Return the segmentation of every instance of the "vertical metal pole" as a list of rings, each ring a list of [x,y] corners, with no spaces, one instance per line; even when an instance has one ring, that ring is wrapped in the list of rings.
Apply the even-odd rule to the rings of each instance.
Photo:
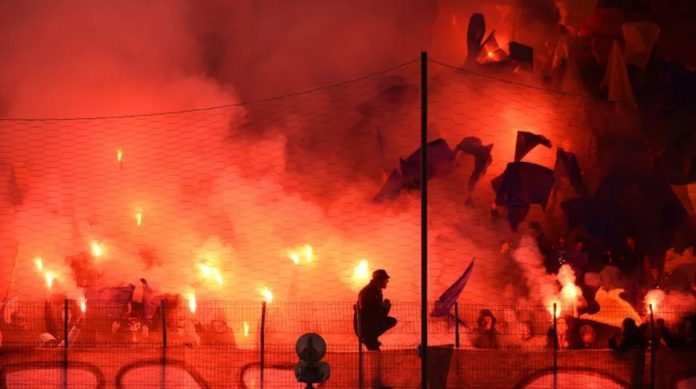
[[[422,348],[421,369],[421,385],[423,389],[427,388],[427,382],[428,373],[427,369],[428,339],[427,321],[428,313],[427,276],[428,255],[427,214],[427,133],[428,118],[427,114],[428,72],[428,57],[427,52],[422,52],[421,55],[421,177],[420,181],[421,193],[421,344]]]
[[[166,311],[166,300],[162,299],[160,306],[161,315],[162,335],[162,344],[161,367],[161,380],[160,385],[162,389],[166,388],[166,368],[167,358],[168,336],[167,332]]]
[[[356,309],[356,315],[358,338],[358,388],[363,389],[364,384],[363,382],[364,366],[362,344],[362,332],[360,311],[360,307],[357,303],[355,307]]]
[[[557,305],[555,302],[553,305],[553,344],[554,348],[553,353],[553,388],[556,389],[557,387],[558,363],[558,350],[559,346],[558,344],[557,321]]]
[[[649,304],[650,321],[651,331],[651,341],[650,370],[650,387],[654,389],[655,388],[656,370],[656,354],[658,342],[657,341],[657,337],[655,331],[654,318],[654,314],[653,305]]]
[[[265,354],[265,328],[266,312],[267,302],[263,301],[262,305],[262,309],[260,329],[260,385],[260,389],[263,389],[264,385],[264,376]]]
[[[460,339],[459,318],[459,313],[458,302],[454,301],[455,329],[455,346],[457,349],[460,348]]]
[[[68,352],[68,344],[69,328],[68,330],[69,322],[69,305],[68,299],[64,299],[64,324],[63,339],[64,347],[63,370],[63,382],[64,388],[68,388],[68,371],[69,367]]]

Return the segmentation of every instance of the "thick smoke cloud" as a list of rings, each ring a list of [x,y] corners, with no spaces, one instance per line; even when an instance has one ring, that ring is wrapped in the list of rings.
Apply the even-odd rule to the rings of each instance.
[[[258,289],[268,286],[279,300],[352,300],[364,279],[353,278],[359,259],[367,259],[371,269],[386,267],[393,278],[387,293],[394,301],[418,301],[420,220],[418,193],[406,193],[394,203],[379,206],[370,202],[385,175],[418,146],[418,64],[412,64],[382,77],[284,100],[181,114],[92,120],[0,122],[0,158],[4,171],[14,170],[23,203],[0,207],[3,283],[12,288],[12,295],[39,298],[47,293],[33,260],[37,255],[57,277],[53,291],[78,295],[77,279],[87,273],[99,285],[121,285],[145,277],[158,292],[195,293],[202,299],[259,300]],[[391,0],[385,2],[365,1],[138,2],[7,2],[0,4],[0,115],[8,117],[81,117],[183,110],[230,104],[291,92],[355,77],[413,59],[424,46],[464,58],[458,47],[439,44],[443,33],[454,39],[471,12],[483,11],[494,27],[502,16],[492,0],[480,5]],[[466,136],[480,136],[485,143],[494,143],[494,161],[475,196],[476,208],[466,208],[464,190],[472,162],[461,156],[459,169],[448,178],[432,181],[430,203],[430,297],[435,298],[477,257],[473,276],[462,297],[470,304],[546,303],[546,295],[558,293],[556,279],[543,273],[540,256],[531,238],[524,238],[514,255],[499,252],[500,243],[516,239],[504,226],[489,219],[490,179],[501,173],[514,151],[514,136],[518,128],[544,135],[557,144],[571,142],[581,159],[588,139],[582,104],[562,111],[557,96],[539,94],[482,79],[465,78],[439,68],[445,75],[432,80],[432,105],[445,108],[433,115],[431,137],[443,136],[453,145]],[[313,246],[313,263],[295,266],[287,252],[308,243]],[[526,160],[552,166],[554,151],[538,149]],[[198,271],[201,263],[218,269],[224,282],[221,286]],[[88,251],[96,240],[105,252],[95,260]],[[383,90],[396,87],[399,96],[385,97]],[[535,208],[529,218],[543,217]]]

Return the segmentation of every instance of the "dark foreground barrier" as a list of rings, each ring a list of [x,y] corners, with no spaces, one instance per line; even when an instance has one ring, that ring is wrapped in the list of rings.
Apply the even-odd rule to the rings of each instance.
[[[0,355],[0,388],[61,387],[67,383],[68,388],[259,388],[261,373],[258,350],[245,350],[223,347],[171,347],[164,354],[162,349],[138,348],[98,348],[69,350],[66,377],[63,351],[59,349],[27,349],[5,350]],[[619,356],[608,350],[579,350],[563,351],[558,354],[558,367],[555,379],[551,351],[496,350],[454,350],[450,348],[430,349],[430,388],[551,388],[555,386],[559,388],[611,388],[650,387],[648,354],[637,351]],[[417,388],[420,384],[420,360],[415,348],[365,353],[362,370],[364,387],[370,388],[380,384],[398,388]],[[686,382],[696,374],[696,352],[659,350],[656,360],[656,388],[690,388]],[[297,360],[291,346],[270,345],[265,356],[263,388],[288,388],[301,387],[295,382],[292,369]],[[329,352],[325,359],[331,365],[332,376],[323,388],[359,388],[358,352]]]

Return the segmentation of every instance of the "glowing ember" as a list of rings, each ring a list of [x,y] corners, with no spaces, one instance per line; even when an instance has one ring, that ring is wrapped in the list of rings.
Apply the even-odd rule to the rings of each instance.
[[[652,313],[655,314],[657,313],[659,308],[663,302],[665,298],[665,292],[660,289],[655,289],[648,291],[645,297],[646,309],[647,313],[650,313],[652,307]]]
[[[92,241],[91,244],[91,254],[96,258],[100,258],[103,254],[103,249],[101,245],[96,241]]]
[[[293,251],[291,251],[288,253],[288,257],[292,260],[295,265],[299,265],[300,261],[299,254]]]
[[[493,58],[494,54],[493,52],[489,51],[487,53],[487,57],[489,58]]]
[[[213,276],[215,280],[218,285],[222,285],[223,284],[223,280],[221,275],[218,269],[217,268],[213,268]]]
[[[305,264],[309,264],[313,262],[314,256],[313,252],[313,248],[310,244],[306,244],[300,248],[296,250],[289,250],[287,253],[287,257],[291,259],[295,265]]]
[[[548,306],[548,310],[552,320],[555,318],[559,317],[561,311],[560,307],[561,309],[560,301],[556,299],[554,299],[549,302]]]
[[[578,287],[572,283],[567,283],[563,288],[561,292],[564,298],[571,300],[573,300],[577,299],[578,293]]]
[[[267,303],[271,303],[273,299],[273,294],[269,288],[265,287],[259,290],[260,295],[264,298]]]
[[[369,268],[368,263],[366,259],[361,259],[357,265],[354,270],[352,279],[354,284],[357,286],[361,286],[366,283],[370,279]]]
[[[123,153],[121,149],[118,149],[117,152],[117,159],[119,163],[122,162]]]
[[[304,249],[305,259],[307,263],[311,263],[313,260],[313,249],[311,245],[307,244],[302,248]]]
[[[210,278],[210,277],[212,273],[211,267],[206,264],[202,263],[199,263],[198,266],[200,270],[203,277],[206,278]]]
[[[142,212],[139,212],[135,215],[137,226],[141,226],[142,220]]]
[[[198,266],[202,276],[205,279],[212,279],[219,285],[223,285],[223,279],[220,270],[217,268],[204,263],[199,263]]]
[[[245,321],[243,324],[243,329],[244,337],[248,337],[249,333],[249,326],[248,322]]]
[[[84,296],[82,296],[78,299],[79,305],[81,312],[85,313],[86,311],[86,300]]]
[[[195,313],[197,308],[197,306],[196,297],[194,293],[188,293],[187,295],[186,293],[186,298],[188,301],[188,306],[191,313]]]
[[[55,276],[50,272],[46,272],[45,274],[45,278],[46,284],[49,289],[52,288],[54,282]]]
[[[43,263],[42,258],[38,257],[37,256],[34,260],[36,266],[39,273],[43,272]]]

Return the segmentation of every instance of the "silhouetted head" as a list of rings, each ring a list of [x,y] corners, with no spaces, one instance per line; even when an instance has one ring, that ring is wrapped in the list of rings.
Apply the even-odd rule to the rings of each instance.
[[[478,322],[478,328],[483,329],[490,330],[494,328],[496,324],[496,319],[492,312],[488,309],[484,309],[480,311]]]
[[[632,333],[638,331],[638,328],[634,319],[630,318],[625,318],[622,323],[622,332],[625,334]]]
[[[372,275],[372,281],[374,282],[382,288],[386,288],[389,281],[390,277],[384,269],[379,269],[375,271],[374,271]]]

